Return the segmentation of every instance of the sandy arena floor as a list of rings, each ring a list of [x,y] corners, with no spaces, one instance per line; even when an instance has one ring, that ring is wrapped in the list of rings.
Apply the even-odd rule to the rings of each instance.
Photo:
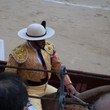
[[[8,60],[8,56],[11,50],[23,42],[25,41],[17,37],[17,32],[21,29],[27,27],[29,24],[34,23],[39,23],[43,20],[47,20],[47,26],[52,27],[56,32],[55,36],[52,38],[48,40],[52,41],[55,44],[61,60],[64,65],[69,69],[72,69],[86,71],[90,72],[106,74],[110,74],[110,1],[108,0],[97,0],[93,1],[89,0],[0,0],[0,28],[1,26],[0,33],[0,39],[3,39],[5,44],[5,60]]]

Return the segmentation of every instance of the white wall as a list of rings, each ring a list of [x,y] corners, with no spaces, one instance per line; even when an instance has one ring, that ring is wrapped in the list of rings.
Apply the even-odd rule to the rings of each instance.
[[[0,38],[0,60],[5,60],[4,53],[4,40],[1,40]]]

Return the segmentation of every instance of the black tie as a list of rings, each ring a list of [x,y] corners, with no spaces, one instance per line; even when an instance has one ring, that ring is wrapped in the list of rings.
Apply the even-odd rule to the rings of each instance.
[[[40,49],[36,51],[38,51],[38,54],[41,60],[43,66],[45,66],[45,63],[43,57],[41,53],[41,50]]]

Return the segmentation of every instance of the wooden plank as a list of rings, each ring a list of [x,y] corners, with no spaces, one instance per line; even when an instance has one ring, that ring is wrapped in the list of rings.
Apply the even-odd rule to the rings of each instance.
[[[72,73],[73,75],[69,75],[72,81],[75,88],[80,92],[82,92],[93,88],[105,85],[110,85],[110,80],[97,79],[99,78],[97,77],[104,78],[110,78],[110,75],[100,74],[93,73],[81,71],[75,70],[71,70],[67,69],[68,74],[69,73]],[[57,74],[52,74],[52,76],[50,80],[49,79],[49,84],[53,85],[54,87],[59,88],[60,86],[60,82],[57,76],[55,75]],[[7,62],[5,61],[0,61],[0,64],[5,65],[6,65]],[[0,72],[4,71],[4,68],[2,67],[0,67]],[[87,76],[94,76],[97,78],[89,77]],[[81,75],[85,75],[84,77],[80,76]],[[74,75],[75,72],[75,74],[77,73],[78,75]]]

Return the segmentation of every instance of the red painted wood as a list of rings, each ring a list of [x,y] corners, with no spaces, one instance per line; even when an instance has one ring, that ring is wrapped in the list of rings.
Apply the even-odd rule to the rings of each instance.
[[[106,85],[110,85],[110,80],[107,80],[97,79],[85,77],[87,76],[92,76],[104,78],[110,78],[110,75],[101,74],[86,72],[82,71],[74,70],[67,69],[68,74],[69,73],[74,73],[72,74],[76,73],[80,75],[84,75],[86,76],[84,77],[75,75],[76,76],[72,75],[69,75],[73,83],[73,84],[78,91],[81,92],[94,88],[100,86]],[[49,84],[53,85],[55,87],[59,88],[60,86],[60,82],[58,78],[55,74],[52,74],[52,76],[49,82]],[[5,61],[0,61],[0,64],[5,65],[6,65],[7,62]],[[2,67],[0,67],[0,72],[4,71],[4,68]]]

